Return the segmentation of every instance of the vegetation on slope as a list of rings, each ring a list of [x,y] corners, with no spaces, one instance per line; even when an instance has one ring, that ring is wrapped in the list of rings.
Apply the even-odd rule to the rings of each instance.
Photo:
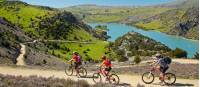
[[[98,83],[98,84],[91,85],[87,82],[83,80],[73,81],[75,80],[67,79],[63,79],[52,77],[47,78],[35,76],[24,77],[20,76],[16,76],[6,75],[7,76],[0,74],[0,86],[3,87],[111,87],[108,85],[102,84]]]
[[[132,23],[132,25],[139,27],[143,29],[150,30],[156,30],[170,34],[181,36],[191,39],[198,39],[198,35],[199,35],[198,31],[199,31],[198,27],[199,23],[198,21],[199,17],[198,4],[198,0],[187,0],[183,3],[181,3],[175,7],[175,9],[170,10],[154,16],[148,18],[140,21],[136,23]]]
[[[74,6],[66,8],[60,9],[63,10],[69,11],[77,15],[81,19],[82,19],[87,22],[127,22],[132,20],[133,21],[137,21],[137,20],[146,18],[156,14],[158,14],[165,11],[169,10],[169,8],[161,7],[138,7],[140,8],[134,7],[118,7],[106,6],[88,5],[82,5],[78,6]],[[124,21],[125,20],[127,21]]]
[[[1,30],[3,32],[1,32],[4,37],[1,37],[2,44],[7,43],[3,40],[7,38],[10,44],[14,43],[18,45],[27,41],[33,40],[37,40],[41,41],[46,40],[56,40],[73,41],[77,41],[78,43],[73,46],[70,45],[73,43],[64,43],[56,45],[49,44],[46,42],[40,42],[33,44],[28,44],[27,51],[25,58],[26,63],[30,65],[38,65],[42,66],[49,65],[49,66],[54,65],[60,65],[63,63],[55,57],[55,56],[59,57],[63,59],[68,59],[64,53],[65,52],[67,53],[68,51],[66,48],[70,49],[70,52],[77,51],[82,54],[85,60],[85,57],[82,51],[88,49],[92,51],[87,54],[89,56],[96,59],[98,55],[99,56],[102,55],[106,52],[104,50],[100,51],[98,50],[102,50],[100,48],[104,49],[107,43],[106,43],[100,40],[105,40],[104,38],[100,37],[102,33],[98,34],[95,29],[93,29],[79,20],[72,14],[69,12],[64,11],[62,12],[56,9],[48,7],[40,6],[29,5],[29,4],[19,1],[4,1],[0,3],[0,16],[9,21],[11,21],[10,22],[6,24],[2,24],[2,26],[6,26],[12,23],[11,27],[15,27],[13,29],[7,28],[12,32],[17,31],[21,31],[26,37],[30,37],[31,39],[30,40],[22,41],[18,41],[19,38],[22,39],[14,33],[11,35],[6,33]],[[91,44],[82,44],[83,43],[77,44],[82,41],[95,43],[93,45]],[[78,45],[82,45],[85,49],[79,50],[81,49],[76,49],[80,46]],[[8,46],[5,46],[1,45],[3,48],[10,49]],[[13,49],[13,55],[16,51],[15,48],[17,48],[16,46]],[[17,55],[15,55],[15,57],[10,58],[16,60]],[[15,26],[16,27],[20,27],[20,29],[16,30]],[[93,52],[98,52],[97,54],[93,54]],[[1,55],[1,57],[5,58],[6,57]],[[52,43],[56,43],[58,42],[54,42]],[[18,49],[20,49],[20,47],[18,47]],[[2,52],[6,52],[4,51],[2,50]],[[55,61],[55,63],[52,62]],[[51,55],[53,54],[54,56]]]
[[[170,55],[169,54],[171,50],[172,49],[170,49],[166,46],[160,43],[155,41],[155,40],[149,38],[138,33],[132,32],[130,32],[128,33],[123,36],[118,38],[115,42],[110,45],[111,48],[115,51],[118,56],[122,56],[124,58],[128,58],[134,56],[151,56],[157,53],[158,52],[162,53],[166,55]]]

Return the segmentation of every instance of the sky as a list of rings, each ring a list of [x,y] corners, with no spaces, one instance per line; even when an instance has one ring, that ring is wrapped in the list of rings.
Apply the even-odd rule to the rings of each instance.
[[[103,5],[106,6],[146,6],[160,4],[168,2],[174,1],[176,0],[20,0],[30,4],[37,5],[48,6],[56,8],[60,8],[72,6],[76,5],[89,4]]]

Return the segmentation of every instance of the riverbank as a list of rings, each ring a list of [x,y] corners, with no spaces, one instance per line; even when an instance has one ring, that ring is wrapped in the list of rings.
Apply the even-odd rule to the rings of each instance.
[[[112,37],[109,39],[108,40],[113,42],[114,41],[118,38],[124,35],[129,32],[136,32],[148,37],[157,41],[158,42],[160,42],[165,45],[172,49],[180,48],[181,49],[186,51],[188,55],[189,58],[192,58],[196,53],[197,51],[198,53],[199,43],[200,42],[192,40],[183,38],[179,36],[169,35],[166,34],[161,32],[155,31],[146,31],[139,28],[124,24],[114,23],[87,23],[92,27],[94,27],[98,25],[106,25],[109,30],[108,32],[107,30],[107,34]]]

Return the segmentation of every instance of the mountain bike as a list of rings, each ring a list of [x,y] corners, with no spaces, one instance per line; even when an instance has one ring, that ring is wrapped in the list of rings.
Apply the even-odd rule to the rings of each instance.
[[[75,68],[75,64],[72,62],[68,62],[69,66],[67,66],[65,67],[65,71],[66,75],[71,76],[73,75],[74,71],[76,71]],[[81,64],[78,68],[78,71],[77,76],[84,77],[88,76],[87,75],[87,71]]]
[[[154,81],[155,77],[155,73],[159,73],[161,71],[157,68],[153,67],[149,72],[145,72],[142,76],[142,81],[147,84],[150,84]],[[168,72],[164,74],[164,78],[163,82],[167,85],[171,85],[175,83],[176,81],[176,75],[172,73]]]
[[[102,76],[105,77],[105,81],[107,81],[111,84],[115,85],[119,84],[120,79],[119,78],[119,77],[116,73],[111,71],[107,76],[104,72],[105,68],[104,70],[105,66],[103,69],[103,67],[99,67],[98,69],[97,67],[97,73],[96,71],[93,75],[93,80],[95,83],[102,82],[104,82],[102,80]]]

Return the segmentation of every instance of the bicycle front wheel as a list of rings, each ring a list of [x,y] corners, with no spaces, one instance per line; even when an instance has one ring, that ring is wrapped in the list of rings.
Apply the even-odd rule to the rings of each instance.
[[[79,76],[82,77],[86,77],[87,75],[87,70],[85,68],[81,67],[79,70]]]
[[[69,76],[72,76],[73,74],[73,67],[71,66],[66,66],[65,69],[65,74]]]
[[[100,74],[98,73],[94,73],[93,76],[93,80],[95,83],[102,82],[102,78]]]
[[[176,82],[176,78],[175,74],[171,73],[166,73],[164,77],[164,83],[168,85],[171,85],[175,83]]]
[[[115,85],[119,84],[120,79],[119,79],[118,75],[114,74],[110,74],[112,75],[109,75],[109,83]]]
[[[147,84],[151,84],[154,80],[155,77],[154,76],[151,72],[145,72],[142,76],[142,81]]]

